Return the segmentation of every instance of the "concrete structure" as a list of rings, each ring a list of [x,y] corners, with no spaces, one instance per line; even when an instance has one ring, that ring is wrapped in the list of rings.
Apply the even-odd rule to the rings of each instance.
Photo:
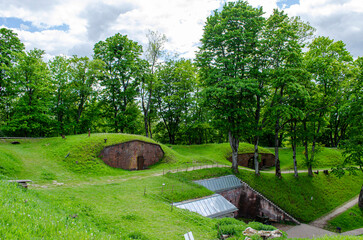
[[[153,164],[154,164],[161,160],[164,155],[164,151],[162,149],[159,144],[150,143],[138,140],[135,140],[105,147],[101,152],[99,156],[105,163],[112,167],[125,169],[130,170],[142,170]]]
[[[228,175],[228,176],[196,181],[195,182],[221,195],[231,203],[238,208],[238,212],[236,216],[245,218],[256,219],[264,219],[277,222],[283,221],[287,221],[295,223],[300,224],[298,221],[284,211],[261,194],[253,189],[246,183],[242,181],[233,175]]]
[[[254,153],[244,153],[242,154],[238,154],[238,159],[237,157],[238,164],[239,166],[248,167],[254,169]],[[275,166],[275,158],[274,154],[270,153],[259,153],[259,156],[261,160],[259,163],[259,167],[260,169],[262,168],[271,167]],[[230,162],[232,161],[232,157],[227,158]]]

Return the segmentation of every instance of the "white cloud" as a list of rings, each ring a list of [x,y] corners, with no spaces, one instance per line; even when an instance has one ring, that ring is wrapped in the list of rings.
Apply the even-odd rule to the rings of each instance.
[[[316,35],[326,36],[337,41],[338,40],[342,40],[347,46],[347,48],[355,57],[359,56],[363,56],[363,47],[360,40],[363,39],[363,6],[360,0],[300,0],[300,4],[291,6],[287,11],[290,15],[300,16],[302,20],[310,22],[311,25],[317,29]]]
[[[31,23],[44,31],[30,33],[25,27],[15,30],[28,49],[37,48],[43,49],[51,56],[62,54],[70,55],[74,54],[91,56],[93,46],[97,41],[105,39],[117,33],[126,34],[131,39],[145,45],[147,41],[146,34],[149,29],[158,31],[165,34],[169,40],[166,46],[167,51],[179,53],[182,57],[193,58],[203,31],[203,27],[207,17],[215,9],[220,9],[222,4],[228,0],[117,0],[85,0],[81,1],[65,0],[57,0],[53,1],[45,0],[34,1],[30,0],[20,0],[14,1],[0,0],[0,17],[15,17]],[[362,55],[363,51],[359,40],[363,38],[363,4],[358,0],[300,0],[300,2],[284,10],[292,16],[297,15],[301,16],[303,20],[310,22],[312,26],[317,28],[317,34],[328,36],[337,40],[343,40],[354,55]],[[267,17],[277,5],[277,0],[249,0],[250,4],[255,7],[262,6]],[[65,24],[70,27],[67,31],[51,30],[52,26],[60,26]]]

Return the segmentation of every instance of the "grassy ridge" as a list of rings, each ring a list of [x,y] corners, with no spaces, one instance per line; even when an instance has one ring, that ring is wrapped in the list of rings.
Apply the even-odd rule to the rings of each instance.
[[[329,223],[328,228],[329,230],[336,231],[336,228],[339,227],[342,229],[342,232],[348,231],[360,228],[363,228],[363,211],[357,206],[359,205],[355,205],[355,206],[349,209],[328,222]]]
[[[342,150],[334,148],[330,148],[318,147],[317,152],[315,156],[315,161],[312,168],[329,168],[336,165],[340,164],[344,161],[344,157],[342,155]],[[292,154],[293,155],[291,148],[282,148],[278,150],[280,159],[281,169],[286,170],[294,169],[293,168]],[[298,169],[306,169],[305,159],[304,154],[304,147],[297,147],[297,157]]]

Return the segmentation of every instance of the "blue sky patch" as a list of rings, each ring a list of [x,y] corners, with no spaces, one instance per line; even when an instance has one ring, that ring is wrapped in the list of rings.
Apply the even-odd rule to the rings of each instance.
[[[69,30],[69,26],[65,24],[56,26],[48,27],[44,24],[44,26],[40,27],[35,26],[29,21],[25,21],[19,18],[10,17],[8,18],[0,18],[0,24],[9,28],[14,28],[23,30],[31,32],[40,32],[46,30],[54,30],[67,31]]]
[[[300,2],[300,0],[280,0],[277,2],[277,6],[281,9],[288,8],[292,5],[301,3]]]

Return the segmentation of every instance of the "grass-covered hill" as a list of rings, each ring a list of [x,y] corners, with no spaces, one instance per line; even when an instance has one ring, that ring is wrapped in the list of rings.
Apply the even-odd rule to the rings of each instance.
[[[22,139],[18,145],[11,144],[12,140],[0,140],[0,180],[0,203],[0,239],[169,239],[183,239],[183,234],[192,230],[195,239],[217,239],[219,233],[229,233],[235,236],[231,239],[244,239],[239,230],[246,227],[245,223],[236,221],[228,222],[204,218],[196,214],[175,208],[171,209],[170,202],[210,195],[210,191],[192,183],[192,179],[218,176],[232,173],[229,168],[216,168],[191,171],[194,165],[230,164],[225,158],[230,152],[229,144],[213,144],[194,146],[171,146],[161,145],[165,153],[163,160],[146,171],[129,171],[108,167],[97,157],[101,149],[105,146],[136,139],[147,141],[151,140],[140,136],[120,134],[92,134],[90,138],[86,135],[69,136],[65,139],[60,138],[32,139]],[[334,176],[319,175],[311,179],[302,173],[299,179],[294,179],[291,174],[284,175],[281,180],[275,179],[273,174],[266,173],[256,178],[252,172],[241,170],[239,177],[300,219],[308,221],[321,215],[358,193],[357,184],[359,177],[345,177],[337,180]],[[30,179],[34,182],[27,191],[8,183],[5,179]],[[162,175],[165,169],[179,170],[186,167],[190,168],[187,172]],[[240,152],[248,152],[251,145],[241,143]],[[255,228],[268,229],[268,226],[251,223]],[[309,200],[312,195],[315,201]],[[103,140],[107,138],[107,143]]]

